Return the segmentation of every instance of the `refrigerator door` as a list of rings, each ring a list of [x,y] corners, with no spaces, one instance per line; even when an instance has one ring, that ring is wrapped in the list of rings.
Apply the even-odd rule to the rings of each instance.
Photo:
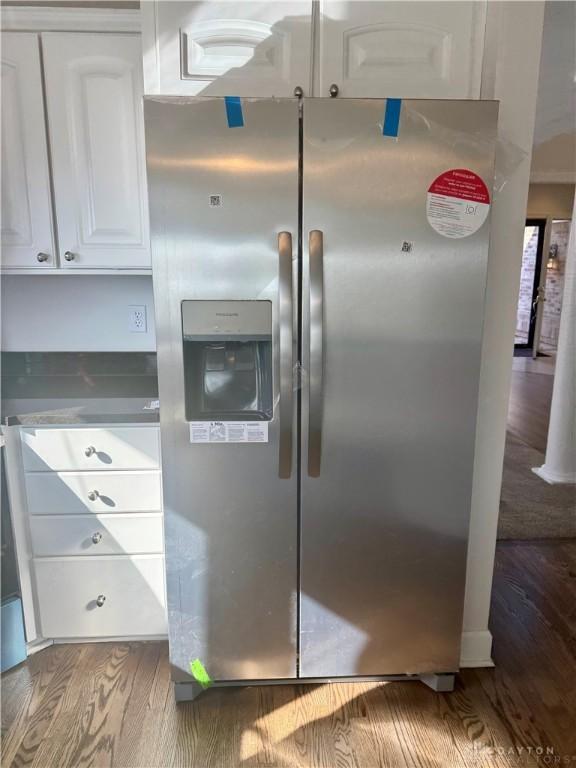
[[[489,230],[487,195],[492,185],[497,103],[465,101],[402,101],[397,137],[394,110],[397,104],[379,100],[306,100],[304,104],[303,338],[305,385],[302,400],[300,677],[450,672],[458,668],[462,618]]]
[[[241,120],[235,103],[229,113],[224,99],[181,99],[149,98],[145,106],[160,395],[170,656],[175,681],[191,681],[190,663],[198,658],[213,681],[295,677],[296,673],[297,511],[297,480],[292,375],[296,333],[291,291],[297,277],[298,209],[298,102],[243,99]]]

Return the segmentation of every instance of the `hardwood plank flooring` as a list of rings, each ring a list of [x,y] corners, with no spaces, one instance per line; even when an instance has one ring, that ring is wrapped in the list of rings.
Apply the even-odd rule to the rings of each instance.
[[[576,537],[576,494],[573,485],[549,485],[531,471],[544,463],[554,379],[554,360],[549,358],[534,360],[523,358],[515,358],[512,376],[508,415],[508,432],[504,459],[498,532],[498,539],[555,539]],[[518,369],[518,362],[523,363],[524,369]]]
[[[119,768],[185,767],[214,768],[290,766],[338,768],[413,768],[459,768],[538,766],[576,763],[576,541],[505,542],[498,545],[491,624],[495,639],[495,669],[464,669],[452,694],[437,694],[417,682],[276,686],[207,690],[196,703],[174,704],[166,643],[86,644],[53,646],[38,653],[2,678],[2,765],[37,768],[112,766]],[[549,752],[547,761],[535,754],[537,747]]]
[[[550,413],[554,376],[541,373],[513,370],[512,375],[508,414],[508,430],[521,441],[545,454]]]

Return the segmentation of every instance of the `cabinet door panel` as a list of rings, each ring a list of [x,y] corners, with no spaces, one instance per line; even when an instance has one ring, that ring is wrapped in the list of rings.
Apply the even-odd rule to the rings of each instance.
[[[159,428],[152,426],[116,427],[81,427],[75,428],[57,427],[51,428],[25,427],[21,429],[21,435],[24,469],[29,472],[121,470],[146,470],[160,468],[160,455]]]
[[[43,269],[56,266],[53,236],[49,178],[38,38],[36,34],[4,33],[2,37],[2,57],[1,66],[2,88],[1,123],[2,138],[1,149],[2,175],[2,263],[4,267]]]
[[[144,55],[147,93],[223,96],[270,96],[293,97],[295,86],[301,86],[305,93],[309,93],[312,0],[296,0],[292,2],[257,3],[169,2],[143,3]]]
[[[34,517],[30,519],[30,530],[33,552],[36,557],[69,556],[98,556],[116,554],[140,554],[163,553],[162,515],[105,515],[75,515]]]
[[[108,557],[76,557],[35,559],[34,564],[37,586],[40,621],[44,638],[97,638],[131,636],[162,635],[166,633],[166,619],[163,558],[160,554],[126,557],[117,555]]]
[[[25,481],[29,512],[31,516],[52,515],[76,515],[90,513],[156,512],[162,509],[161,479],[159,472],[137,472],[110,471],[106,472],[43,472],[27,473]]]
[[[318,96],[328,96],[331,83],[338,84],[340,97],[455,98],[479,98],[485,10],[486,2],[378,2],[331,0],[320,0]]]
[[[47,34],[43,38],[45,60],[47,103],[52,153],[57,217],[62,266],[68,268],[146,268],[150,266],[144,157],[142,102],[141,45],[138,36],[91,34]],[[74,257],[66,260],[66,251]]]

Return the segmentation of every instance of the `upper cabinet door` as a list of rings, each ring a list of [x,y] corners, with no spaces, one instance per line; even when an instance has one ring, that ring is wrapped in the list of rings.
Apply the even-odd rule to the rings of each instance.
[[[228,96],[293,96],[295,87],[300,86],[306,95],[310,95],[311,24],[312,0],[297,0],[290,2],[186,2],[165,0],[142,3],[145,93]]]
[[[46,84],[46,93],[61,266],[67,268],[150,268],[149,242],[143,125],[141,43],[138,35],[47,33],[42,35]]]
[[[317,95],[328,96],[332,83],[338,86],[340,97],[461,98],[477,99],[480,95],[480,80],[486,7],[486,1],[436,2],[380,2],[320,0],[320,11]]]
[[[53,235],[49,175],[38,38],[36,34],[4,33],[2,39],[1,75],[2,81],[1,125],[2,199],[1,207],[2,223],[1,238],[3,266],[11,268],[48,268],[57,266]]]

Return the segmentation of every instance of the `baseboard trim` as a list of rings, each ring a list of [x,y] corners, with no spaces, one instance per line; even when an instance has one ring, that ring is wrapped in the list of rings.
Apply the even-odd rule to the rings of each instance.
[[[461,668],[471,668],[494,667],[494,663],[491,657],[492,644],[493,640],[490,630],[478,631],[463,632],[462,637],[460,665]]]
[[[30,656],[54,644],[53,640],[38,639],[27,644],[27,656]]]

